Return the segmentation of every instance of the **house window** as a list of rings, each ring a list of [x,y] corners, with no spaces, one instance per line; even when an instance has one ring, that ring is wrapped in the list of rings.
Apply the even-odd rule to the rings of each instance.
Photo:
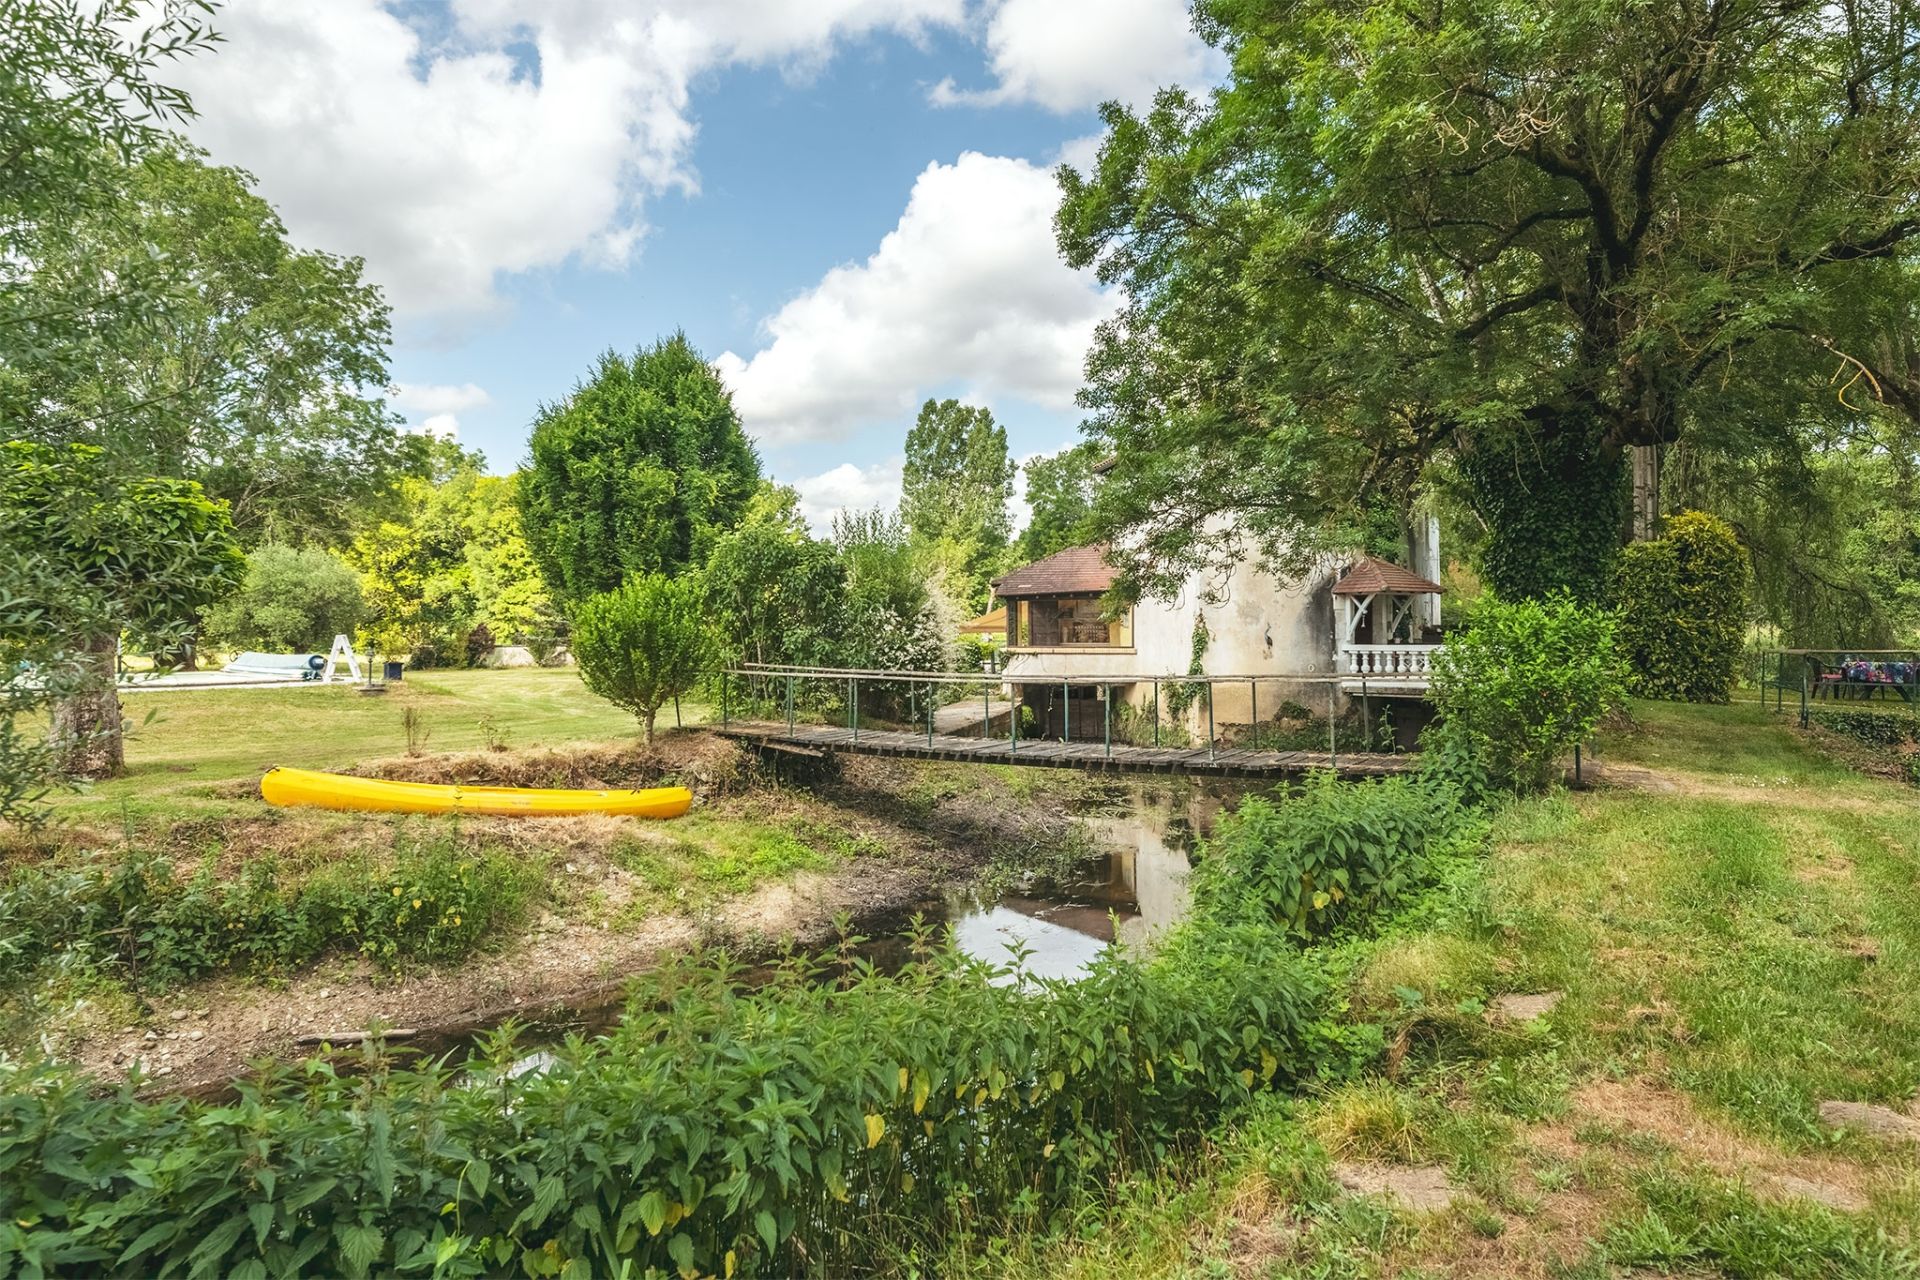
[[[1014,602],[1008,613],[1008,643],[1015,647],[1089,647],[1128,648],[1132,646],[1131,609],[1111,618],[1104,615],[1099,596],[1024,599]]]

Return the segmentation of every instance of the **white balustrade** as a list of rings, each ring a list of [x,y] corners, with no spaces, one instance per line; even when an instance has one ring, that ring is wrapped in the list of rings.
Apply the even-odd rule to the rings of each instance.
[[[1361,645],[1345,645],[1339,652],[1339,667],[1342,672],[1352,676],[1395,681],[1426,681],[1430,678],[1432,657],[1442,646],[1409,644]]]

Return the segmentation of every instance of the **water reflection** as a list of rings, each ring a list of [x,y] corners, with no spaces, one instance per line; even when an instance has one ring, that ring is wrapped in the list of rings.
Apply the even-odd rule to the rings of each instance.
[[[1189,905],[1187,878],[1195,837],[1209,831],[1223,804],[1221,797],[1187,789],[1176,795],[1142,789],[1134,791],[1120,809],[1085,819],[1098,842],[1112,851],[1087,869],[1087,874],[1040,896],[1031,890],[986,902],[962,899],[947,904],[956,947],[967,954],[1001,967],[1015,964],[1034,977],[1072,978],[1081,974],[1114,941],[1142,949],[1183,917]]]

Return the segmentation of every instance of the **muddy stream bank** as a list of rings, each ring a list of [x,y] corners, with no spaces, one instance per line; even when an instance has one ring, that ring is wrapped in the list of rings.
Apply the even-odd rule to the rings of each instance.
[[[550,911],[503,948],[460,965],[388,975],[357,959],[333,961],[270,986],[235,977],[200,983],[154,998],[151,1018],[83,1041],[71,1056],[97,1077],[116,1080],[137,1064],[153,1091],[217,1096],[260,1061],[312,1055],[325,1043],[343,1052],[377,1028],[395,1049],[460,1056],[478,1037],[512,1020],[530,1047],[604,1029],[618,1019],[627,981],[675,954],[717,945],[750,965],[786,948],[823,949],[839,941],[842,927],[866,939],[861,954],[884,968],[907,959],[904,932],[916,918],[949,928],[959,949],[999,965],[1019,961],[1032,974],[1070,978],[1113,942],[1142,945],[1185,912],[1188,854],[1222,807],[1223,796],[1182,784],[1100,785],[1072,794],[1019,795],[939,777],[927,766],[862,760],[842,777],[809,790],[808,803],[825,803],[886,852],[844,859],[826,869],[798,873],[697,911],[672,911],[619,921],[569,919]],[[565,861],[554,868],[560,876],[593,876],[596,870]],[[1062,848],[1093,855],[1070,865],[1059,860]]]

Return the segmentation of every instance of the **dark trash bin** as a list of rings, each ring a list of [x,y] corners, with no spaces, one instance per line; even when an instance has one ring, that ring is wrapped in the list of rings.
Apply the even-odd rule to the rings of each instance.
[[[397,682],[403,679],[404,664],[400,661],[386,661],[384,665],[384,680],[391,682]]]

